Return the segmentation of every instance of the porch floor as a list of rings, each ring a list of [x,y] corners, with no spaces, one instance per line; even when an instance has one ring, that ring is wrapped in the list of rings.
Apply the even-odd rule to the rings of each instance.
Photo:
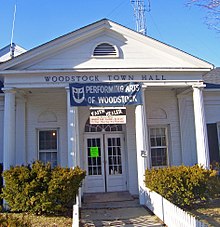
[[[154,215],[144,207],[139,204],[139,200],[133,197],[127,192],[113,192],[109,193],[105,193],[85,194],[83,200],[82,207],[80,211],[80,227],[91,227],[112,226],[119,227],[121,226],[134,227],[155,226],[163,226],[162,222]]]

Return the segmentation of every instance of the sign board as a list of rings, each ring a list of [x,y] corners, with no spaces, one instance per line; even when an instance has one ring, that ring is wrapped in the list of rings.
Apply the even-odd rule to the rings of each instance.
[[[126,124],[126,108],[124,107],[116,108],[118,107],[113,108],[108,107],[104,108],[91,108],[90,111],[90,124]]]
[[[93,158],[99,157],[99,151],[98,147],[90,147],[90,156]]]
[[[73,83],[69,85],[70,91],[70,102],[71,106],[89,106],[96,107],[115,106],[138,105],[142,104],[142,83],[128,82],[126,83],[85,83],[79,84],[81,83]]]

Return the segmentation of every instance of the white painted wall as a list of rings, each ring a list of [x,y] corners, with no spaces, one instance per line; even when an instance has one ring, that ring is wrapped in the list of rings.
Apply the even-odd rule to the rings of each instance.
[[[177,99],[176,92],[169,89],[165,90],[160,89],[156,90],[152,90],[149,88],[150,89],[146,89],[146,102],[147,122],[149,126],[154,125],[168,125],[169,135],[170,133],[169,144],[169,164],[172,165],[180,165],[182,162],[181,157],[181,153],[180,128],[179,123],[178,104]]]
[[[151,67],[163,67],[168,68],[175,67],[179,68],[180,67],[198,67],[204,64],[208,66],[208,64],[182,52],[147,37],[140,36],[135,33],[130,34],[126,33],[122,34],[108,30],[101,31],[90,36],[82,36],[76,40],[72,39],[72,41],[68,43],[68,47],[64,46],[61,50],[55,51],[48,56],[44,56],[39,58],[38,62],[30,63],[24,67],[30,69],[57,69],[86,68],[118,68]],[[94,48],[99,44],[104,42],[107,42],[117,46],[119,51],[119,58],[96,58],[92,57]]]
[[[3,134],[4,128],[3,130],[4,124],[4,96],[0,96],[0,163],[3,163]]]
[[[179,95],[178,97],[179,103],[180,121],[181,131],[182,153],[182,158],[183,164],[188,165],[193,165],[197,163],[196,141],[195,132],[194,113],[193,109],[193,105],[192,92],[187,93],[189,94],[183,95]],[[206,122],[207,124],[212,123],[220,122],[220,91],[213,91],[209,89],[204,89],[203,91],[205,115]]]
[[[181,134],[182,154],[182,163],[185,165],[193,165],[197,163],[197,154],[196,141],[195,130],[194,113],[194,109],[192,96],[192,92],[191,92],[186,95],[178,95],[179,109],[180,122]]]
[[[26,109],[27,121],[27,160],[29,164],[38,158],[37,144],[37,129],[58,128],[59,132],[59,146],[58,163],[63,166],[67,166],[68,164],[67,158],[68,154],[67,149],[67,117],[66,92],[64,88],[60,90],[37,90],[33,90],[33,93],[27,96],[27,105]],[[41,113],[46,112],[44,111],[49,111],[55,114],[57,118],[57,122],[38,122],[38,119]]]

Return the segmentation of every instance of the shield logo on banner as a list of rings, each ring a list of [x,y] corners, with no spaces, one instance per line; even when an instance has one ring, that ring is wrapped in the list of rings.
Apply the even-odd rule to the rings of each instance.
[[[79,104],[83,102],[85,98],[85,92],[84,87],[80,88],[78,88],[72,87],[72,94],[74,102],[75,102]]]

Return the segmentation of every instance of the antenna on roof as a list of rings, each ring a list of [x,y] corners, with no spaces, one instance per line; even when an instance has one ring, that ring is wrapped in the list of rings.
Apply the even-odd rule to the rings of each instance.
[[[134,10],[134,14],[136,21],[136,30],[140,33],[144,34],[145,35],[147,34],[147,30],[146,21],[145,12],[148,11],[149,13],[150,9],[150,0],[148,0],[148,10],[146,10],[145,3],[145,1],[143,0],[130,0]]]
[[[13,42],[14,32],[14,28],[16,16],[16,5],[15,3],[14,10],[13,22],[12,29],[11,37],[10,48],[10,54],[11,58],[15,58],[14,57],[15,44]]]

